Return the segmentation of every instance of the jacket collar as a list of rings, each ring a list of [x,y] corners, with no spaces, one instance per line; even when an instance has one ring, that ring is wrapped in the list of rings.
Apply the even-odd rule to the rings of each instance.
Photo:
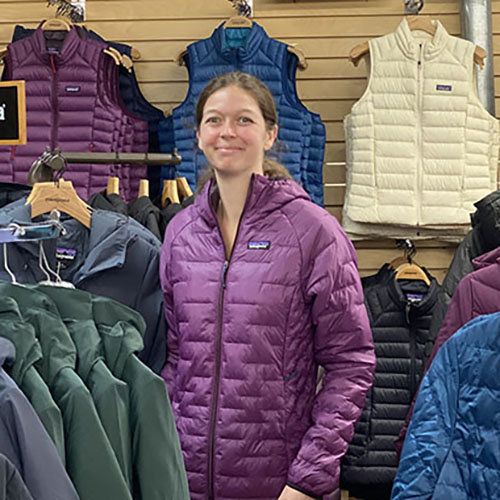
[[[211,38],[216,49],[223,59],[230,60],[235,57],[239,60],[243,62],[250,60],[258,49],[263,38],[267,36],[267,35],[264,29],[254,21],[246,42],[242,47],[232,49],[227,40],[224,26],[224,22],[215,30]]]
[[[75,285],[87,278],[95,274],[109,269],[122,267],[125,262],[128,244],[132,238],[128,225],[128,218],[119,214],[98,210],[94,210],[92,214],[92,221],[90,231],[77,221],[73,219],[67,219],[63,224],[71,236],[71,240],[81,243],[84,248],[84,253],[81,257],[84,261],[71,280]],[[9,224],[13,222],[20,224],[31,224],[31,206],[24,204],[24,200],[19,200],[0,211],[0,226]],[[25,257],[32,259],[38,268],[39,248],[39,242],[13,243]],[[59,240],[48,240],[43,243],[49,262],[55,254]],[[13,268],[14,275],[17,269]],[[19,265],[23,265],[20,261]]]
[[[418,60],[420,50],[419,43],[414,37],[404,16],[403,19],[395,32],[397,42],[404,54],[411,59]],[[444,49],[449,36],[446,30],[438,20],[431,21],[436,25],[436,31],[434,35],[430,40],[423,42],[423,55],[424,59],[429,60],[433,59],[438,56],[440,52]]]
[[[282,207],[288,203],[298,198],[302,198],[306,200],[310,200],[308,194],[295,181],[288,179],[271,179],[265,176],[252,173],[243,212],[246,221],[250,221],[258,220],[270,213]],[[200,194],[195,201],[195,205],[198,209],[201,216],[209,226],[213,228],[218,226],[215,209],[219,198],[219,192],[214,178],[203,187]]]
[[[419,293],[423,295],[422,301],[411,306],[418,311],[418,315],[424,314],[431,310],[436,302],[439,288],[436,278],[430,277],[431,282],[429,288],[422,282],[416,281],[411,283],[410,288],[415,293]],[[409,302],[406,294],[409,290],[405,293],[402,288],[400,283],[395,279],[391,279],[388,283],[389,294],[394,303],[402,309],[407,306]]]
[[[73,26],[65,35],[58,53],[53,54],[55,60],[60,63],[64,63],[70,60],[81,42],[81,40],[77,33],[77,29]],[[47,49],[45,35],[41,23],[32,35],[27,39],[31,42],[34,51],[38,58],[46,64],[50,64],[50,57],[51,55]]]

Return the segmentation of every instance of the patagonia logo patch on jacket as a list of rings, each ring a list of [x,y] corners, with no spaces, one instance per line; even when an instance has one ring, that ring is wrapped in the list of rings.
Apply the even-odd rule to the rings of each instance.
[[[248,244],[248,249],[255,250],[266,250],[270,249],[271,243],[270,241],[249,241]]]

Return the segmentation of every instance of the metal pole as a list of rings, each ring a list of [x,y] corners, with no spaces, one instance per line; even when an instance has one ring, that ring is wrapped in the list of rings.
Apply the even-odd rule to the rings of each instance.
[[[475,64],[475,72],[477,81],[478,95],[481,102],[490,113],[495,117],[495,100],[494,81],[493,58],[492,21],[491,8],[491,4],[490,0],[461,0],[461,33],[464,38],[483,48],[487,51],[484,68],[481,70]]]

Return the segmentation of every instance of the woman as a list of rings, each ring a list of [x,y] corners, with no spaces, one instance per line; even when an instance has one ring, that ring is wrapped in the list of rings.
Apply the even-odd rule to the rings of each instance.
[[[267,499],[292,500],[319,498],[337,488],[340,461],[353,434],[353,426],[361,412],[374,367],[373,345],[356,266],[355,252],[335,219],[311,201],[306,193],[291,178],[284,167],[264,157],[274,144],[277,133],[277,117],[274,99],[265,85],[253,76],[235,72],[214,78],[200,95],[196,113],[198,142],[210,165],[194,204],[177,215],[168,226],[162,251],[161,274],[168,326],[168,361],[162,373],[171,396],[193,500]],[[325,368],[322,391],[315,395],[318,364]]]

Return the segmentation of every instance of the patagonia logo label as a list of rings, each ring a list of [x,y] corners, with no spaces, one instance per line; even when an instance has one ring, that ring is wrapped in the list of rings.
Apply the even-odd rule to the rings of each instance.
[[[81,87],[79,86],[68,86],[65,88],[66,92],[79,92],[81,89]]]
[[[74,260],[78,252],[74,249],[58,247],[56,250],[56,258],[61,260],[72,261]]]
[[[452,87],[451,85],[437,84],[436,86],[436,90],[441,91],[452,91]]]
[[[249,241],[248,244],[248,249],[259,250],[267,250],[270,248],[271,242],[269,241]]]
[[[47,53],[50,54],[60,54],[60,50],[59,47],[48,47],[47,49]]]

